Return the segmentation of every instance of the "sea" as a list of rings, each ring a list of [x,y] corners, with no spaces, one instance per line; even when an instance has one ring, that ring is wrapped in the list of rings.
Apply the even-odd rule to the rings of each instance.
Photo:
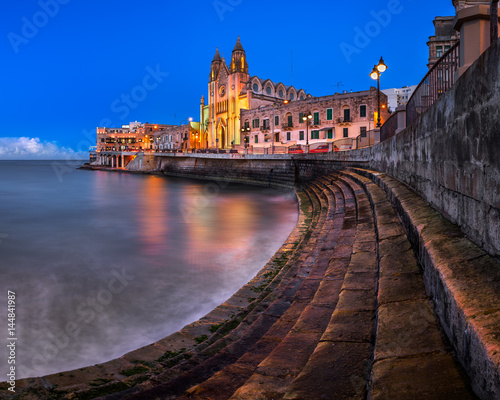
[[[298,207],[294,191],[227,183],[115,172],[78,170],[83,161],[0,161],[0,283],[1,289],[0,338],[4,338],[0,347],[0,373],[4,382],[8,369],[9,343],[15,342],[16,378],[36,377],[104,362],[161,339],[203,316],[227,299],[258,272],[282,244],[297,223]],[[8,295],[13,302],[9,320]]]

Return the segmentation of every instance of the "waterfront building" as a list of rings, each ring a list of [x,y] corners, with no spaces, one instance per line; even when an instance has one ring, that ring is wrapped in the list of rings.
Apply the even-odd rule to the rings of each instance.
[[[122,125],[121,128],[115,128],[97,127],[97,152],[117,152],[121,151],[132,152],[142,150],[153,150],[154,136],[156,132],[172,126],[173,125],[142,123],[136,121],[126,125]]]
[[[297,144],[301,145],[330,142],[346,138],[366,137],[367,132],[374,128],[374,120],[376,120],[377,104],[377,89],[373,87],[367,91],[337,93],[333,95],[318,97],[310,97],[297,101],[287,103],[279,102],[249,110],[241,110],[241,116],[243,141],[248,143],[254,147],[269,147],[270,144],[287,146]],[[380,95],[381,107],[381,118],[383,123],[389,115],[387,109],[387,96],[381,91]],[[311,114],[308,127],[302,117]]]
[[[239,37],[232,52],[230,64],[228,65],[217,49],[211,64],[208,87],[208,104],[202,96],[200,107],[201,135],[200,140],[202,147],[221,148],[229,148],[242,144],[240,114],[242,110],[249,110],[283,103],[284,101],[293,102],[311,97],[303,89],[299,89],[256,76],[250,77],[247,58]]]
[[[115,167],[125,167],[135,156],[139,152],[146,152],[153,151],[154,147],[154,138],[157,131],[164,130],[173,125],[143,123],[135,121],[117,128],[97,127],[96,131],[97,135],[97,146],[95,163],[102,165],[109,165]]]
[[[433,22],[435,29],[435,35],[429,37],[429,41],[427,43],[429,50],[428,68],[431,69],[434,64],[460,39],[460,33],[454,29],[454,16],[448,16],[446,17],[436,17]],[[458,1],[454,1],[454,3],[458,8]],[[463,1],[459,3],[471,3]],[[464,4],[460,4],[460,6],[464,6]]]
[[[387,96],[388,100],[388,107],[391,112],[394,112],[398,106],[405,106],[410,98],[417,87],[417,85],[410,86],[404,86],[401,88],[395,88],[380,90]]]
[[[97,146],[90,146],[89,149],[89,162],[92,163],[96,162],[97,160]]]
[[[188,122],[190,123],[177,126],[171,126],[162,130],[155,132],[154,139],[155,146],[154,147],[156,152],[174,151],[178,150],[197,149],[201,148],[202,146],[200,134],[200,122]]]

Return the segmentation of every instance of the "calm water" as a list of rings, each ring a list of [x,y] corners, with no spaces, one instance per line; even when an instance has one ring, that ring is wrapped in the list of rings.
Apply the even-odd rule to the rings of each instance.
[[[297,208],[294,192],[230,184],[222,184],[149,176],[76,170],[79,163],[0,161],[0,283],[5,312],[0,321],[1,338],[7,335],[6,317],[7,289],[16,292],[17,377],[37,376],[103,362],[164,337],[206,314],[253,277],[285,240],[297,222]],[[5,379],[7,352],[4,338],[0,353],[0,372]]]

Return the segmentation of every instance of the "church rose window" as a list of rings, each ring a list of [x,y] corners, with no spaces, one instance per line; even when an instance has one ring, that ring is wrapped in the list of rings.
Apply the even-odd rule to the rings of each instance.
[[[268,86],[266,89],[266,92],[269,96],[271,93],[271,88]]]
[[[284,92],[283,94],[283,90],[280,90],[279,93],[278,92],[280,98],[283,98]]]
[[[258,92],[259,88],[257,84],[255,82],[253,85],[253,90],[254,92]]]
[[[294,100],[295,98],[295,97],[294,93],[291,93],[290,96],[290,100]]]

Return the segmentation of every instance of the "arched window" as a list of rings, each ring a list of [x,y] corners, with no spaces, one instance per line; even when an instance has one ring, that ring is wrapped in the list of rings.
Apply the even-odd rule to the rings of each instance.
[[[254,83],[252,87],[254,92],[258,92],[259,91],[259,87],[257,83]]]

